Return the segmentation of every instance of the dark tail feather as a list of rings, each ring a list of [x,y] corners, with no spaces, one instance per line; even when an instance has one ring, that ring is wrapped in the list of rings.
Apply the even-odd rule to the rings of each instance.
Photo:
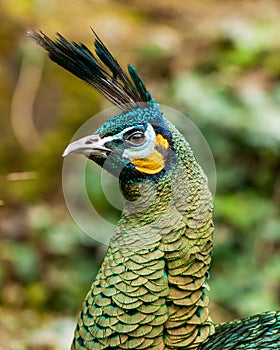
[[[97,57],[82,43],[69,42],[62,36],[58,33],[55,41],[52,40],[42,32],[38,33],[34,31],[29,31],[28,34],[34,41],[48,52],[50,59],[84,81],[91,85],[113,103],[123,110],[127,111],[137,107],[139,102],[153,102],[149,92],[147,91],[143,82],[134,67],[128,65],[128,69],[132,82],[100,39],[95,32],[95,49]]]

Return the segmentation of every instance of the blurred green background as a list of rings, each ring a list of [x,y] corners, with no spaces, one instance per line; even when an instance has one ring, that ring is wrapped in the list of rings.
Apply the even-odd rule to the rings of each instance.
[[[279,309],[280,301],[280,78],[280,5],[279,0],[189,1],[106,0],[59,1],[51,0],[2,0],[0,4],[1,23],[0,28],[0,131],[1,135],[0,164],[0,349],[68,349],[77,314],[105,252],[105,247],[88,238],[76,225],[67,210],[63,197],[61,180],[62,152],[74,133],[89,117],[112,105],[94,91],[48,60],[45,53],[27,38],[25,33],[28,28],[40,29],[53,37],[58,31],[70,40],[81,41],[92,48],[92,26],[123,65],[134,63],[157,102],[173,107],[188,115],[203,133],[213,152],[217,169],[217,189],[215,199],[215,246],[210,280],[212,317],[217,323],[267,310]],[[100,201],[99,211],[113,220],[116,214],[108,203]]]

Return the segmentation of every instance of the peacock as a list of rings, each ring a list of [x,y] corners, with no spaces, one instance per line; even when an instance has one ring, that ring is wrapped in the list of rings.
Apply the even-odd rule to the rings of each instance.
[[[214,228],[213,221],[213,203],[206,176],[197,161],[190,146],[182,135],[164,116],[134,67],[128,64],[128,75],[95,33],[95,55],[82,43],[70,42],[58,33],[54,41],[41,32],[30,31],[29,36],[48,52],[50,59],[92,86],[120,109],[120,113],[109,119],[93,133],[69,144],[62,155],[82,154],[118,178],[124,201],[123,211],[110,243],[104,260],[81,309],[71,349],[152,349],[156,350],[171,349],[227,350],[232,349],[280,349],[280,312],[269,312],[223,324],[214,324],[209,315],[208,281]]]

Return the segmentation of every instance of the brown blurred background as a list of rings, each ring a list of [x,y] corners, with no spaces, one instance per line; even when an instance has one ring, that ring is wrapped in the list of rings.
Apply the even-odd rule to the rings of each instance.
[[[212,317],[217,323],[267,310],[279,309],[280,299],[280,98],[280,2],[276,0],[147,1],[49,0],[2,0],[0,4],[0,133],[1,137],[0,160],[0,349],[68,349],[77,313],[102,259],[105,248],[87,237],[74,223],[64,203],[61,181],[62,153],[75,131],[92,115],[111,105],[83,83],[49,61],[45,53],[26,37],[26,29],[40,29],[52,37],[59,32],[70,40],[81,41],[91,48],[93,39],[90,27],[94,29],[124,66],[128,63],[135,65],[157,101],[186,113],[200,129],[211,147],[217,166],[217,190],[215,200],[216,223],[215,246],[210,280]],[[99,210],[113,220],[117,212],[100,195]]]

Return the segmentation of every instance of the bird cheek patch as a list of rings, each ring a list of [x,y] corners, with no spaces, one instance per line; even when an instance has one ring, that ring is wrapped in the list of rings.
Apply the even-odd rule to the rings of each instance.
[[[150,174],[155,174],[161,171],[164,167],[164,158],[158,151],[154,150],[150,153],[150,155],[145,158],[134,159],[130,161],[135,165],[135,168],[139,171],[143,173]]]

